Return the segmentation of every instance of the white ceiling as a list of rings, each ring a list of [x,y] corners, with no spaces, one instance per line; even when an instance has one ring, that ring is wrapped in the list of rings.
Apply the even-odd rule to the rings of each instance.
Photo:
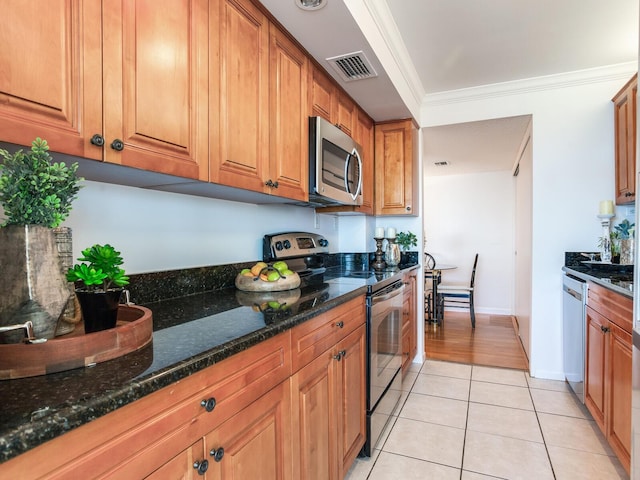
[[[294,0],[261,0],[264,5],[298,40],[308,51],[376,121],[410,117],[412,112],[390,79],[404,79],[415,97],[420,95],[422,100],[432,94],[629,62],[638,61],[639,0],[328,0],[325,8],[311,12],[297,8]],[[527,116],[425,129],[425,170],[432,174],[511,169],[526,126]],[[379,77],[344,83],[324,59],[361,50],[368,56]],[[394,64],[378,49],[387,65],[394,65],[388,73],[367,40],[380,35],[393,54]],[[430,170],[434,161],[445,156],[452,166],[446,172]],[[366,24],[364,34],[360,28],[363,10],[373,21]]]

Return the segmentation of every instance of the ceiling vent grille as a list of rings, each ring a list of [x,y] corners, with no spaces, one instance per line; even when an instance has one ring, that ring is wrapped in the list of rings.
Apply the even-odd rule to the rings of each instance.
[[[438,167],[447,166],[449,165],[449,162],[447,161],[437,161],[439,162],[434,162],[434,165]]]
[[[362,51],[355,52],[326,59],[332,67],[336,70],[343,80],[347,82],[355,80],[359,80],[378,76],[376,72],[365,55]]]

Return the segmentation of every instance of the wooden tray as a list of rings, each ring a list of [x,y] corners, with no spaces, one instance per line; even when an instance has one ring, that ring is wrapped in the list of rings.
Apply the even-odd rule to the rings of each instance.
[[[115,328],[87,334],[84,333],[84,324],[79,322],[73,332],[41,343],[31,344],[0,344],[0,380],[14,379],[42,375],[83,367],[113,359],[140,349],[152,341],[152,311],[139,305],[120,305],[118,311],[118,320]]]

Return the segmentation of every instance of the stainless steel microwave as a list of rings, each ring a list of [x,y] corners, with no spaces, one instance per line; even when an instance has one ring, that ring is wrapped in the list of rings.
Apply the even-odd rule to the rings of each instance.
[[[336,126],[318,116],[309,118],[309,136],[310,140],[309,155],[310,159],[309,174],[309,203],[319,205],[362,205],[362,149],[360,145]]]

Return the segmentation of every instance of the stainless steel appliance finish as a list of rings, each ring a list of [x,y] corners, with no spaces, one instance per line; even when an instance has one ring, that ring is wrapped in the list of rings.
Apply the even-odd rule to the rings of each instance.
[[[321,273],[325,272],[324,263],[324,255],[329,252],[329,243],[327,239],[321,235],[312,233],[302,232],[284,232],[280,233],[268,234],[263,237],[263,259],[266,263],[278,260],[286,260],[289,268],[302,276]]]
[[[404,284],[401,280],[393,283],[379,290],[371,291],[367,297],[367,438],[361,454],[369,456],[376,445],[400,398],[401,392],[401,365],[402,361],[401,342],[402,315]]]
[[[310,141],[309,154],[309,203],[321,205],[362,205],[362,149],[360,145],[337,127],[320,117],[309,117],[309,137]]]
[[[564,372],[566,380],[577,397],[584,403],[584,390],[586,343],[586,314],[587,282],[568,275],[563,275],[563,350]]]

